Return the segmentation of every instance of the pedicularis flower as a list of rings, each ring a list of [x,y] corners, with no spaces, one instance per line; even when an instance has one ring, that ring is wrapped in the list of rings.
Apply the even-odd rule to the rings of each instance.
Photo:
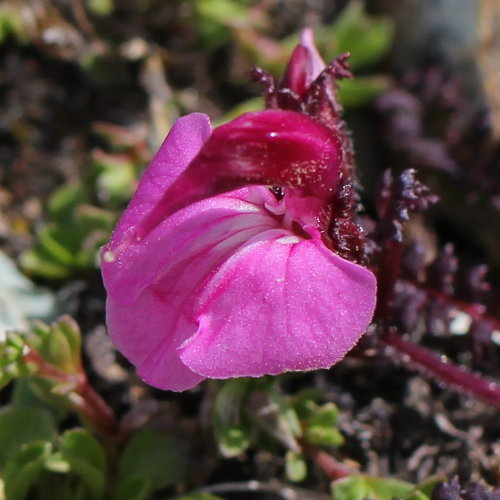
[[[253,75],[263,83],[268,110],[249,113],[213,130],[206,115],[194,113],[179,119],[149,165],[133,198],[102,253],[103,278],[108,293],[107,320],[109,332],[118,349],[136,366],[141,377],[155,387],[179,391],[193,387],[205,378],[273,375],[288,371],[327,368],[343,358],[369,326],[375,306],[376,284],[372,272],[344,256],[359,255],[360,230],[352,239],[345,228],[358,226],[347,218],[346,202],[338,193],[343,192],[351,169],[351,153],[335,97],[335,79],[347,72],[342,57],[326,68],[313,44],[311,32],[305,30],[279,86],[261,69]]]

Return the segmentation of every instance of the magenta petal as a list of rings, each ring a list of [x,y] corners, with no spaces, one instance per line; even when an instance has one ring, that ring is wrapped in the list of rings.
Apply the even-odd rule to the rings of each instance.
[[[139,374],[151,385],[164,389],[175,390],[186,390],[205,378],[184,365],[179,358],[177,349],[187,339],[196,333],[197,325],[193,318],[193,302],[199,294],[210,275],[234,252],[249,239],[263,231],[278,226],[278,222],[263,208],[265,204],[278,203],[266,188],[254,187],[194,204],[163,221],[140,242],[123,248],[112,262],[103,262],[104,283],[108,292],[107,311],[107,323],[110,336],[117,347],[138,369]]]
[[[144,227],[146,215],[154,211],[156,206],[161,200],[166,190],[188,166],[211,134],[211,128],[210,121],[207,115],[200,113],[192,113],[177,120],[143,175],[137,190],[132,200],[120,220],[113,234],[111,242],[105,250],[113,249],[117,250],[121,243],[126,243],[137,233],[139,226],[142,233],[147,233],[151,228]]]
[[[338,182],[342,151],[340,140],[325,127],[306,115],[290,111],[268,110],[244,114],[232,121],[215,129],[189,166],[170,187],[142,223],[143,230],[136,235],[142,237],[165,217],[194,202],[251,184],[289,186],[299,189],[306,195],[312,195],[323,201],[330,198]]]
[[[300,45],[304,47],[308,50],[310,62],[310,83],[316,79],[325,68],[325,64],[315,45],[314,40],[314,34],[312,30],[308,28],[302,30],[301,35],[300,41]]]
[[[308,50],[301,45],[298,45],[293,52],[280,84],[280,88],[286,88],[292,90],[300,98],[308,88],[312,80],[311,79],[312,67]]]
[[[325,67],[324,63],[314,44],[314,39],[312,30],[308,29],[304,29],[301,34],[300,44],[294,49],[280,85],[281,88],[287,88],[293,91],[300,98]]]
[[[270,231],[261,234],[232,255],[204,287],[196,309],[199,326],[196,334],[180,347],[180,359],[193,371],[205,377],[224,378],[242,376],[259,376],[293,370],[309,370],[329,367],[341,359],[353,347],[369,325],[375,306],[376,284],[374,275],[366,269],[345,260],[327,250],[320,240],[300,240],[290,233],[282,234]]]
[[[342,157],[341,144],[335,135],[325,127],[306,115],[290,111],[269,110],[243,114],[238,118],[214,130],[211,136],[186,172],[194,175],[203,173],[208,175],[208,179],[217,184],[227,184],[232,187],[251,184],[277,185],[301,188],[306,194],[313,194],[321,198],[329,196],[337,184],[339,176],[339,167]]]

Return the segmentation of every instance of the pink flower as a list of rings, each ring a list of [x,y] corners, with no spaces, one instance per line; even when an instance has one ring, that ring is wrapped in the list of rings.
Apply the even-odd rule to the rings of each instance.
[[[205,378],[255,377],[295,370],[309,370],[329,367],[341,359],[356,343],[371,321],[375,305],[376,282],[370,271],[335,254],[325,232],[328,224],[331,198],[339,182],[339,167],[342,161],[342,143],[328,128],[311,117],[293,111],[269,110],[245,115],[212,131],[208,117],[195,112],[178,120],[146,171],[134,196],[102,254],[103,277],[107,292],[107,322],[110,335],[117,347],[138,369],[139,375],[149,384],[159,388],[179,391],[192,388]],[[284,197],[278,198],[266,185],[285,187]]]

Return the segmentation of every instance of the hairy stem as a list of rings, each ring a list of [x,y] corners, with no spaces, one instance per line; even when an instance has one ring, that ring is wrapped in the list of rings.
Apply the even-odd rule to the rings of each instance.
[[[405,357],[409,364],[425,376],[456,390],[461,393],[467,393],[482,402],[499,410],[500,410],[500,385],[486,379],[480,375],[472,372],[463,367],[452,364],[446,357],[437,355],[428,349],[403,338],[398,334],[393,331],[386,331],[380,337],[383,342]]]
[[[421,290],[425,291],[429,296],[433,298],[454,306],[457,309],[467,314],[474,320],[483,320],[491,323],[495,329],[500,330],[500,318],[488,313],[485,306],[479,303],[471,303],[458,299],[455,297],[440,291],[431,289],[423,284],[414,280],[406,280],[411,284]]]

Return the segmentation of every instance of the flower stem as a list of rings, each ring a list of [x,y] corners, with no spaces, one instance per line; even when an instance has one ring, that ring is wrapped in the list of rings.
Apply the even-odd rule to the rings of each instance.
[[[113,435],[117,433],[119,428],[114,412],[107,404],[104,400],[92,387],[87,381],[79,392],[83,402],[79,409],[82,415],[86,417],[100,434],[107,435]]]
[[[461,393],[467,393],[482,402],[499,410],[500,410],[500,385],[486,379],[480,375],[469,370],[463,367],[454,365],[444,356],[438,356],[428,349],[403,338],[398,334],[393,331],[387,331],[382,334],[380,338],[387,345],[407,358],[407,360],[414,368],[425,376],[456,390]]]
[[[302,451],[312,459],[320,469],[322,469],[328,478],[332,481],[351,475],[359,471],[356,469],[340,462],[323,450],[309,443],[300,440]]]

